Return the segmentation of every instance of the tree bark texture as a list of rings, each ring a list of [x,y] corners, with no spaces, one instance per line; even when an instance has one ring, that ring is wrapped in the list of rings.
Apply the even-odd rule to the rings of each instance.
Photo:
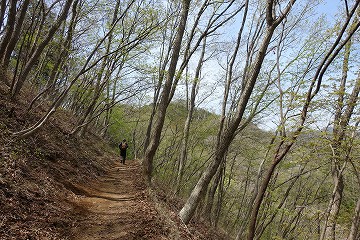
[[[4,69],[7,69],[10,61],[10,57],[19,39],[22,28],[25,18],[27,10],[30,3],[30,0],[25,0],[22,5],[20,12],[17,19],[16,18],[16,23],[15,28],[5,48],[1,61],[2,64]]]
[[[0,26],[2,26],[4,21],[5,14],[7,6],[7,0],[1,0],[0,9]]]
[[[359,231],[360,219],[360,198],[359,196],[356,206],[352,223],[349,235],[348,240],[355,240],[359,239],[360,235]]]
[[[9,4],[9,8],[8,13],[6,24],[5,31],[4,35],[0,44],[0,52],[1,60],[5,54],[7,45],[9,44],[12,35],[13,35],[15,27],[16,21],[16,6],[17,0],[11,0]]]
[[[182,0],[181,20],[178,29],[176,38],[174,44],[170,63],[165,83],[160,96],[160,100],[155,117],[155,122],[153,127],[150,141],[145,153],[143,161],[143,167],[149,183],[151,183],[151,180],[153,168],[153,159],[160,142],[161,134],[165,118],[166,112],[170,100],[170,92],[173,82],[176,71],[176,67],[179,57],[183,35],[184,35],[189,10],[190,0]]]
[[[323,76],[330,65],[341,50],[345,45],[351,38],[354,32],[359,26],[359,24],[352,28],[350,32],[343,42],[340,41],[344,34],[349,24],[350,19],[354,13],[359,3],[358,1],[352,9],[352,10],[342,27],[342,28],[334,43],[328,51],[324,58],[318,67],[312,82],[309,87],[308,92],[306,96],[306,100],[303,106],[301,113],[300,121],[299,125],[297,129],[289,139],[288,141],[282,140],[279,144],[272,164],[267,171],[265,178],[262,182],[261,187],[257,196],[251,216],[248,231],[248,235],[247,239],[250,240],[254,239],[255,235],[256,227],[256,223],[259,210],[264,197],[264,194],[270,181],[271,176],[275,169],[276,165],[278,165],[282,160],[288,152],[293,145],[303,128],[311,101],[316,96],[320,89]],[[295,0],[289,6],[291,7]]]
[[[340,209],[343,196],[344,186],[343,167],[340,167],[348,161],[347,157],[348,147],[344,146],[343,142],[346,136],[348,125],[352,117],[355,106],[357,105],[358,97],[360,90],[360,74],[358,77],[351,94],[347,102],[344,102],[345,87],[346,83],[350,52],[351,42],[350,40],[345,47],[345,53],[343,63],[342,81],[338,91],[339,95],[338,97],[333,129],[333,138],[331,145],[333,151],[333,155],[331,159],[332,165],[333,193],[329,201],[329,206],[326,215],[324,230],[320,239],[325,239],[336,240],[336,225],[337,219]]]
[[[237,109],[234,120],[230,122],[228,127],[224,131],[221,138],[219,146],[216,150],[214,158],[211,163],[204,172],[191,193],[190,196],[181,210],[179,215],[183,222],[187,224],[192,217],[195,211],[201,195],[207,188],[210,182],[221,162],[235,135],[237,129],[243,117],[244,112],[259,74],[263,62],[266,54],[266,52],[275,29],[290,11],[295,0],[291,1],[282,15],[276,19],[272,19],[272,17],[267,17],[268,26],[257,55],[248,79],[244,83],[244,87],[241,93],[240,99],[237,105]],[[273,15],[273,1],[268,1],[267,6],[267,15]]]
[[[188,144],[191,124],[192,119],[195,106],[195,102],[197,91],[197,90],[201,75],[201,71],[204,59],[206,47],[206,38],[204,38],[202,51],[199,59],[194,78],[192,84],[190,96],[190,98],[188,101],[188,111],[184,126],[183,137],[181,147],[181,152],[178,165],[178,172],[176,181],[176,185],[175,192],[179,193],[182,180],[184,172],[184,169],[186,161]]]
[[[252,70],[251,74],[249,78],[246,82],[239,101],[238,105],[235,119],[229,123],[229,126],[225,129],[220,141],[219,145],[215,151],[215,154],[210,165],[206,169],[197,183],[190,196],[181,210],[179,215],[183,222],[187,224],[192,217],[196,209],[201,193],[206,190],[212,178],[215,174],[220,164],[232,141],[235,136],[235,133],[242,119],[245,109],[250,97],[252,92],[258,76],[260,72],[261,66],[265,57],[267,48],[271,39],[276,26],[273,25],[268,28],[264,37],[254,64]]]
[[[45,48],[53,37],[56,32],[59,28],[62,23],[66,20],[69,10],[72,4],[73,0],[67,0],[60,14],[54,24],[52,25],[43,41],[37,46],[30,58],[26,63],[24,68],[22,72],[17,79],[13,82],[12,87],[10,90],[11,94],[11,96],[13,99],[17,96],[21,89],[26,79],[33,67],[36,62]]]

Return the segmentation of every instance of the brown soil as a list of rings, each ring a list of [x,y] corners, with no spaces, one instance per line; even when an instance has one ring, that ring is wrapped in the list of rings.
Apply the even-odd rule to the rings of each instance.
[[[126,165],[121,164],[116,162],[108,171],[106,175],[97,181],[85,184],[87,186],[76,186],[77,190],[81,195],[74,200],[78,214],[72,234],[72,239],[76,240],[101,239],[122,239],[126,240],[139,239],[168,239],[169,231],[165,228],[164,224],[147,193],[147,189],[142,176],[139,162],[135,161],[127,161]]]
[[[35,135],[25,139],[13,138],[12,133],[30,126],[42,117],[46,109],[46,103],[37,104],[32,111],[27,111],[28,104],[32,99],[31,94],[22,97],[16,102],[9,101],[5,90],[0,86],[0,240],[33,240],[100,239],[109,240],[113,239],[140,240],[152,239],[157,240],[174,239],[187,240],[211,240],[230,239],[223,236],[216,231],[199,222],[193,222],[188,226],[182,224],[177,215],[180,206],[170,201],[163,192],[151,190],[145,185],[139,161],[127,161],[126,165],[120,165],[117,153],[112,150],[113,146],[94,134],[89,134],[85,137],[79,139],[69,134],[76,124],[76,120],[72,114],[59,109],[55,114]]]

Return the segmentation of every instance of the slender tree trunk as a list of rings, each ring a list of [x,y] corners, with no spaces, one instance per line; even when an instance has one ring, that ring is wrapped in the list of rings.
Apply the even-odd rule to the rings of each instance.
[[[160,101],[158,107],[155,121],[151,137],[150,142],[145,152],[145,155],[143,161],[143,167],[149,183],[151,183],[152,172],[153,168],[153,159],[160,142],[160,138],[165,118],[167,108],[170,100],[169,98],[172,85],[176,70],[176,67],[178,60],[180,52],[183,35],[184,34],[189,10],[190,0],[183,0],[182,5],[181,18],[176,38],[173,46],[173,50],[169,67],[166,80],[160,97]]]
[[[185,48],[185,54],[184,59],[178,70],[177,76],[172,78],[172,82],[170,88],[166,91],[169,91],[168,97],[168,103],[165,105],[168,105],[174,95],[176,87],[182,73],[186,67],[191,57],[200,44],[202,39],[203,39],[209,34],[213,32],[224,24],[237,14],[241,10],[235,11],[218,24],[215,24],[219,17],[223,15],[235,2],[234,0],[231,0],[228,4],[226,8],[220,14],[212,16],[213,20],[208,22],[208,25],[205,31],[201,35],[196,43],[195,43],[193,48],[191,48],[191,43],[195,33],[197,31],[197,27],[200,18],[206,8],[210,6],[208,1],[205,1],[201,7],[201,9],[198,14],[195,20],[194,19],[193,29],[190,31],[188,44]],[[145,143],[146,149],[150,149],[153,147],[147,145],[149,139],[147,136]],[[158,113],[157,116],[163,115],[162,113]],[[151,126],[149,123],[148,127],[150,128]],[[171,69],[171,62],[170,67]],[[152,153],[150,154],[156,154]]]
[[[253,69],[255,69],[251,78],[247,82],[246,87],[239,103],[239,109],[238,107],[237,117],[230,125],[225,131],[221,138],[219,145],[215,151],[215,156],[213,160],[202,175],[192,192],[186,203],[179,213],[180,217],[185,223],[189,222],[195,210],[198,203],[199,197],[203,191],[205,191],[212,178],[216,172],[224,156],[234,137],[235,132],[240,123],[245,110],[245,108],[249,99],[258,75],[260,70],[261,64],[265,56],[265,51],[271,38],[274,29],[268,32],[263,43],[260,53],[258,57],[257,66]]]
[[[216,207],[214,212],[214,216],[213,225],[217,229],[220,218],[224,198],[225,194],[224,184],[225,178],[225,174],[226,166],[225,161],[220,168],[221,172],[221,178],[220,176],[219,186],[217,194],[218,197],[217,198]]]
[[[224,95],[222,103],[222,110],[220,119],[219,130],[218,132],[216,141],[215,146],[219,146],[225,125],[226,117],[226,111],[229,94],[230,90],[231,82],[233,79],[233,68],[239,48],[242,32],[242,27],[238,35],[237,43],[235,47],[234,52],[232,56],[228,65],[226,75],[226,79],[224,91]],[[218,168],[212,187],[210,187],[207,197],[207,200],[204,208],[203,215],[206,220],[211,223],[211,213],[215,194],[218,184],[220,176],[220,168]]]
[[[359,233],[360,217],[360,196],[357,201],[357,202],[351,227],[348,239],[346,240],[355,240],[359,239],[360,235]]]
[[[227,67],[225,84],[223,101],[222,102],[222,109],[217,140],[214,146],[219,146],[225,125],[227,104],[231,85],[231,83],[233,80],[233,72],[234,64],[237,58],[244,26],[245,26],[245,22],[247,14],[249,0],[244,5],[245,8],[243,20],[239,31],[236,44],[234,50]],[[207,200],[203,211],[203,215],[206,220],[211,224],[212,220],[212,209],[216,191],[221,177],[222,172],[219,166],[213,184],[210,188],[207,196]]]
[[[122,70],[124,65],[124,61],[122,60],[121,59],[121,63],[115,76],[112,86],[111,97],[110,94],[110,88],[111,82],[108,81],[107,84],[107,105],[110,106],[114,106],[116,101],[117,96],[116,95],[118,81],[116,80],[119,78],[121,70]],[[113,108],[112,107],[108,107],[105,113],[104,126],[102,134],[103,137],[105,137],[108,130],[108,128],[110,125],[110,121]]]
[[[55,91],[56,79],[59,74],[59,72],[62,67],[68,58],[68,57],[70,53],[73,39],[73,35],[77,24],[78,12],[78,6],[79,0],[75,0],[73,4],[72,10],[72,14],[65,40],[63,44],[63,47],[58,59],[57,60],[54,66],[50,75],[49,80],[47,84],[47,88],[49,88],[49,92],[48,96],[50,97],[54,97],[55,95]]]
[[[256,221],[259,211],[262,202],[267,188],[277,165],[279,164],[282,159],[283,158],[276,158],[266,172],[264,178],[261,183],[260,188],[256,197],[255,200],[252,212],[251,212],[249,228],[248,229],[248,235],[247,240],[252,240],[253,239],[255,235],[256,225]]]
[[[166,36],[163,36],[163,43],[161,48],[160,61],[158,68],[158,80],[154,90],[154,94],[153,98],[152,109],[148,123],[147,130],[145,136],[143,154],[144,155],[149,145],[151,137],[151,131],[153,126],[154,118],[156,113],[159,97],[161,91],[161,87],[165,77],[166,67],[169,61],[169,56],[171,52],[172,46],[172,42],[170,39],[168,48],[165,54],[165,44]],[[170,38],[171,39],[173,39],[172,34]],[[155,84],[155,79],[154,82]]]
[[[305,122],[310,104],[313,98],[316,96],[320,89],[323,76],[330,65],[341,50],[351,38],[360,25],[359,23],[354,27],[350,30],[348,35],[344,41],[340,41],[349,25],[349,21],[354,14],[356,9],[360,2],[356,2],[351,10],[346,19],[335,41],[327,53],[322,61],[319,65],[317,69],[313,79],[309,87],[303,107],[301,113],[300,118],[300,122],[298,128],[293,133],[292,137],[286,139],[282,139],[277,148],[272,165],[269,168],[262,183],[251,214],[250,222],[248,230],[248,240],[253,240],[254,236],[255,236],[256,224],[258,213],[270,180],[271,176],[274,171],[276,166],[287,154],[295,142],[302,130]]]
[[[6,25],[5,29],[5,33],[0,44],[0,53],[1,59],[2,59],[5,54],[7,45],[9,44],[11,37],[13,34],[15,28],[16,18],[16,8],[17,0],[11,0],[9,4],[9,7]],[[3,65],[2,61],[1,61],[1,65]]]
[[[109,35],[113,28],[97,43],[97,44],[88,56],[84,64],[79,72],[74,77],[65,88],[53,102],[52,104],[45,115],[36,123],[30,127],[21,131],[13,133],[13,136],[20,138],[25,138],[35,133],[49,118],[57,109],[62,103],[70,90],[80,77],[81,76],[91,69],[103,59],[103,57],[101,57],[92,64],[89,66],[91,60],[99,48],[103,43]]]
[[[151,132],[153,125],[154,117],[156,113],[156,110],[157,100],[154,96],[154,100],[152,106],[152,111],[150,115],[150,117],[148,123],[147,130],[145,135],[144,146],[144,150],[143,154],[145,155],[147,149],[149,145],[151,136]],[[155,94],[156,96],[156,92],[155,90]]]
[[[134,155],[134,159],[138,159],[138,150],[136,138],[136,134],[140,119],[140,117],[139,117],[136,122],[136,124],[133,130],[132,135],[132,151]]]
[[[1,30],[4,21],[5,13],[7,6],[7,0],[1,0],[0,11],[0,34],[1,32],[2,28]]]
[[[243,19],[238,35],[236,44],[234,50],[233,54],[230,59],[227,69],[226,75],[226,79],[224,91],[224,95],[222,103],[222,109],[217,140],[214,146],[219,146],[225,125],[227,104],[229,95],[231,83],[233,79],[233,70],[234,64],[236,60],[239,49],[243,31],[245,24],[247,14],[248,6],[248,1],[246,1],[244,15]],[[220,176],[220,167],[217,173],[213,184],[209,191],[207,201],[203,213],[204,217],[207,221],[211,223],[211,214],[215,193],[218,183]]]
[[[222,172],[222,167],[219,167],[214,177],[213,183],[209,189],[206,200],[206,203],[203,212],[203,216],[205,220],[212,224],[212,214],[214,202],[216,191],[218,187],[222,177],[223,171]]]
[[[239,207],[236,219],[232,226],[232,229],[236,229],[235,228],[240,219],[242,213],[245,212],[244,216],[240,226],[237,231],[237,234],[235,240],[241,240],[245,238],[244,229],[246,228],[251,211],[252,207],[252,203],[254,202],[255,197],[253,197],[250,201],[246,201],[246,194],[250,184],[250,178],[249,174],[250,170],[250,165],[248,165],[246,173],[245,190],[242,196],[242,198],[240,202],[240,207]],[[245,206],[247,202],[251,203],[250,204],[246,209]],[[257,189],[257,188],[258,187],[254,188]]]
[[[344,187],[344,183],[342,173],[344,171],[336,170],[332,173],[334,174],[333,178],[334,186],[333,192],[331,196],[330,201],[327,212],[326,217],[325,223],[324,230],[320,239],[328,239],[335,240],[336,233],[335,235],[337,217],[340,210],[342,199]],[[333,173],[336,172],[338,173]]]
[[[94,92],[91,101],[89,105],[86,109],[81,118],[78,122],[77,126],[72,130],[71,135],[76,134],[74,135],[79,134],[79,136],[83,136],[86,131],[87,126],[89,125],[91,121],[87,121],[87,120],[92,119],[93,114],[99,98],[105,86],[107,80],[103,80],[103,82],[100,82],[102,78],[102,74],[100,72],[95,83],[96,84]]]
[[[17,19],[16,23],[15,28],[7,45],[6,46],[4,53],[1,60],[4,69],[7,69],[10,61],[10,57],[19,39],[20,33],[22,29],[23,23],[25,19],[26,13],[27,12],[30,1],[31,0],[25,0],[22,5],[19,16]]]
[[[333,139],[331,145],[333,151],[333,155],[331,159],[332,165],[332,169],[333,187],[334,185],[333,193],[329,201],[329,206],[326,214],[326,218],[321,238],[322,239],[336,240],[336,224],[343,196],[344,184],[342,163],[346,164],[347,158],[346,151],[343,141],[346,135],[347,128],[352,116],[354,108],[357,104],[358,97],[360,90],[360,73],[349,98],[345,105],[344,101],[346,89],[345,90],[346,85],[348,70],[351,45],[351,40],[345,46],[345,52],[343,62],[343,67],[341,83],[339,89],[333,129]]]
[[[55,34],[58,29],[62,23],[66,18],[68,14],[68,12],[72,4],[73,0],[67,0],[62,11],[53,26],[51,27],[43,41],[39,44],[30,58],[25,65],[24,69],[20,76],[13,82],[11,91],[11,98],[14,98],[13,99],[17,96],[21,89],[25,81],[31,70],[43,51]]]
[[[272,0],[268,4],[268,15],[271,15],[268,20],[268,26],[257,56],[254,64],[248,78],[244,83],[244,87],[242,90],[234,120],[230,122],[228,127],[224,130],[218,147],[215,151],[214,158],[210,164],[204,172],[194,188],[185,204],[179,213],[179,215],[183,222],[187,224],[192,217],[196,209],[200,196],[207,188],[212,178],[216,172],[232,141],[243,117],[246,106],[249,100],[260,71],[263,62],[271,39],[275,29],[288,13],[295,1],[291,2],[282,16],[275,21],[272,17],[273,11]]]
[[[188,103],[189,108],[188,111],[187,117],[185,122],[182,142],[181,147],[181,153],[179,161],[179,165],[177,177],[176,188],[176,193],[180,192],[180,188],[184,172],[184,169],[186,161],[188,144],[189,135],[191,123],[195,106],[195,102],[197,91],[197,90],[201,75],[201,71],[204,60],[205,53],[206,47],[206,38],[204,38],[202,51],[199,59],[198,64],[196,69],[191,91],[190,97],[190,101]]]
[[[72,11],[72,16],[67,33],[65,40],[66,41],[61,41],[62,50],[61,51],[59,57],[58,57],[50,74],[49,79],[46,85],[46,88],[35,97],[30,104],[28,108],[28,111],[30,111],[35,103],[42,95],[47,94],[49,100],[55,98],[55,87],[56,79],[59,74],[59,71],[67,59],[70,51],[71,45],[71,43],[73,39],[73,34],[76,26],[77,20],[76,22],[77,16],[77,8],[79,0],[75,0],[73,4]],[[65,23],[63,27],[62,33],[64,33],[65,27]]]
[[[11,87],[11,84],[7,72],[7,67],[5,67],[2,60],[4,55],[6,51],[6,47],[9,43],[12,36],[15,28],[16,12],[16,6],[17,0],[11,0],[9,1],[8,12],[7,16],[5,17],[6,10],[7,6],[7,2],[6,0],[2,0],[1,4],[0,15],[0,30],[4,30],[1,32],[2,38],[0,44],[0,76],[6,85]],[[4,21],[6,17],[6,22],[5,29],[1,29],[2,26],[4,22]]]
[[[154,90],[154,94],[152,106],[152,110],[148,123],[147,130],[145,135],[144,146],[143,154],[144,156],[149,145],[151,137],[151,133],[153,126],[154,119],[157,109],[158,101],[162,83],[164,79],[164,75],[165,69],[162,67],[165,67],[165,63],[164,66],[160,66],[159,69],[159,79],[157,83],[157,85]]]
[[[110,69],[106,69],[108,62],[111,44],[112,44],[113,36],[112,30],[109,35],[108,41],[106,47],[105,57],[102,60],[100,68],[97,74],[96,80],[95,87],[91,101],[89,105],[83,114],[77,125],[71,134],[75,134],[79,133],[80,136],[83,136],[87,129],[87,127],[91,121],[87,121],[87,124],[84,124],[87,119],[92,119],[92,118],[96,104],[100,96],[108,82],[110,77]],[[117,20],[120,3],[120,0],[117,0],[114,10],[113,18],[112,18],[110,26],[114,26]]]

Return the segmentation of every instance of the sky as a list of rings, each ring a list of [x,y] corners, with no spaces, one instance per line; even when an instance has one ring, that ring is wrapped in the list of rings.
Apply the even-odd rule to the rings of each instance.
[[[321,17],[323,14],[330,25],[335,23],[337,15],[342,8],[344,8],[344,0],[324,0],[314,9],[315,13],[314,18],[316,18]],[[273,117],[269,116],[266,119],[266,117],[261,120],[258,124],[259,127],[265,130],[272,130],[276,128],[276,123],[278,122],[277,118],[276,121]],[[317,124],[320,124],[324,126],[329,123],[329,118],[322,116],[320,116],[321,118],[317,120]]]
[[[335,22],[336,15],[339,11],[340,6],[344,5],[344,0],[325,0],[315,8],[315,14],[314,18],[318,18],[322,15],[324,15],[326,19],[330,24]],[[221,98],[223,94],[223,89],[220,87],[212,96],[201,104],[200,107],[203,107],[211,111],[219,114],[221,103]],[[268,130],[274,129],[276,127],[272,120],[278,121],[274,119],[274,116],[270,117],[269,115],[269,119],[264,119],[259,123],[261,128]],[[210,73],[214,74],[215,66],[212,65]]]
[[[335,19],[336,13],[337,13],[339,8],[343,3],[344,0],[324,0],[323,3],[320,4],[316,10],[319,14],[319,15],[324,14],[329,21],[334,21]]]

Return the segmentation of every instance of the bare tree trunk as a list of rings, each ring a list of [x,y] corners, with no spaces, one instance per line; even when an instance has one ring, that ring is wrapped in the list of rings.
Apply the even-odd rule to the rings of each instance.
[[[233,138],[238,125],[239,125],[240,121],[233,121],[229,128],[225,131],[222,137],[219,145],[215,151],[215,156],[213,160],[202,175],[192,192],[186,203],[179,213],[180,217],[185,223],[189,222],[195,210],[198,203],[199,197],[203,191],[205,191],[212,178],[216,172],[219,165]],[[241,108],[239,108],[238,117],[237,119],[241,119],[246,105],[251,93],[253,85],[256,80],[258,72],[253,75],[252,81],[248,81],[247,87],[245,91],[246,93],[241,102]],[[267,39],[270,40],[270,38]]]
[[[113,26],[109,31],[97,44],[91,52],[87,58],[84,64],[77,74],[71,81],[56,99],[55,99],[45,115],[36,123],[32,126],[26,129],[13,133],[13,136],[21,138],[24,138],[29,136],[33,134],[43,125],[62,103],[70,90],[72,87],[80,77],[81,76],[91,69],[97,64],[104,58],[104,56],[97,59],[94,63],[89,66],[91,60],[99,48],[109,35],[113,29],[115,27]]]
[[[356,206],[354,212],[352,223],[349,235],[347,239],[348,240],[355,240],[359,239],[360,235],[360,196],[358,196],[358,198]],[[356,167],[354,163],[350,158],[349,160],[353,168],[353,170],[357,179],[358,185],[358,189],[360,189],[360,174]],[[360,120],[357,120],[356,124],[355,122],[355,127],[353,132],[352,134],[353,139],[355,135],[356,134],[358,129],[358,125],[360,124]]]
[[[151,135],[151,131],[153,126],[154,117],[156,113],[156,109],[158,97],[158,93],[160,90],[160,85],[159,87],[156,91],[155,89],[154,98],[154,99],[152,107],[152,111],[150,115],[150,117],[148,123],[147,130],[145,135],[144,146],[144,155],[148,147],[150,142]]]
[[[273,16],[273,2],[268,0],[267,10],[267,18],[268,26],[257,56],[251,72],[249,73],[249,77],[244,83],[244,87],[242,90],[239,102],[238,102],[236,115],[234,120],[230,122],[228,127],[224,130],[218,147],[215,151],[215,155],[210,164],[204,172],[194,188],[190,196],[181,210],[179,215],[183,222],[187,224],[192,217],[196,209],[200,196],[207,188],[212,178],[216,172],[223,158],[233,139],[243,117],[245,109],[250,97],[257,79],[271,39],[274,32],[279,23],[283,20],[290,10],[295,0],[292,0],[289,4],[284,12],[284,14],[274,21]]]
[[[219,129],[216,141],[215,146],[219,146],[225,125],[226,117],[226,111],[229,95],[231,83],[233,79],[233,67],[236,59],[240,44],[242,33],[243,27],[246,21],[243,21],[242,25],[239,32],[234,52],[230,59],[227,69],[226,76],[226,80],[224,90],[224,96],[222,102],[222,110],[220,120]],[[210,187],[207,197],[206,204],[204,208],[203,215],[206,220],[211,223],[211,214],[215,193],[219,182],[220,176],[220,168],[218,168],[212,187]],[[245,9],[244,17],[246,16],[246,12],[248,7],[248,0]]]
[[[343,172],[348,160],[347,154],[343,155],[348,151],[344,149],[349,147],[344,146],[343,141],[346,136],[346,132],[355,107],[357,105],[358,97],[360,90],[360,75],[358,76],[351,94],[345,106],[344,98],[346,84],[349,65],[349,60],[351,49],[351,40],[345,45],[345,52],[343,62],[343,68],[341,84],[338,90],[338,96],[335,116],[333,130],[333,139],[331,144],[333,155],[331,159],[332,165],[332,173],[334,189],[330,199],[323,231],[320,239],[327,239],[336,240],[336,223],[343,196],[344,185]],[[341,167],[342,163],[344,167]]]
[[[1,0],[0,11],[0,32],[1,34],[1,29],[4,21],[5,13],[7,6],[7,0]]]
[[[282,139],[277,148],[273,161],[271,165],[267,171],[265,177],[262,182],[259,192],[255,200],[254,207],[251,215],[250,222],[248,230],[248,235],[247,239],[252,240],[255,235],[256,225],[258,213],[266,191],[272,175],[276,167],[282,160],[287,154],[301,132],[303,128],[311,101],[316,96],[319,91],[321,86],[322,78],[329,66],[341,50],[352,37],[355,31],[359,28],[360,24],[358,23],[355,27],[350,30],[348,35],[344,41],[340,41],[349,25],[349,22],[360,2],[357,2],[354,6],[351,11],[348,15],[337,38],[332,46],[327,53],[322,61],[319,65],[316,72],[312,82],[309,87],[308,92],[306,96],[306,100],[303,106],[301,113],[300,122],[298,127],[296,131],[294,131],[292,136],[286,139]]]
[[[85,132],[87,127],[90,122],[88,124],[84,124],[87,119],[92,119],[92,115],[95,108],[97,102],[107,83],[110,76],[110,69],[105,70],[108,63],[109,56],[111,44],[113,39],[113,34],[111,30],[108,39],[108,43],[107,41],[105,56],[102,60],[100,68],[97,74],[96,80],[95,87],[91,101],[89,105],[78,122],[78,124],[72,132],[71,134],[81,133],[78,135],[82,136]],[[113,16],[111,21],[110,26],[114,26],[118,18],[118,13],[120,5],[120,0],[117,0],[114,10]]]
[[[112,90],[111,93],[111,97],[110,94],[110,82],[107,82],[107,92],[106,105],[111,106],[115,105],[116,99],[117,81],[116,79],[119,78],[120,73],[123,68],[124,61],[121,61],[121,63],[118,69],[117,73],[113,82]],[[106,136],[108,129],[108,128],[110,125],[110,120],[113,108],[106,107],[108,108],[105,113],[103,130],[101,134],[104,138]]]
[[[196,32],[198,31],[198,27],[199,21],[202,15],[207,7],[211,6],[210,1],[205,1],[201,6],[197,16],[195,18],[194,23],[189,35],[189,39],[184,51],[185,55],[181,64],[178,70],[178,74],[176,76],[172,77],[170,89],[165,90],[171,92],[168,94],[166,93],[168,101],[169,102],[164,105],[168,105],[174,95],[177,84],[180,79],[181,74],[187,66],[189,61],[191,57],[200,45],[202,39],[203,39],[208,35],[212,33],[217,29],[223,25],[235,16],[240,10],[235,11],[227,16],[224,20],[220,20],[220,17],[224,15],[231,7],[236,1],[232,0],[227,3],[227,5],[224,10],[221,10],[219,14],[215,14],[211,16],[211,20],[209,21],[207,26],[203,33],[202,33],[192,48],[191,44]],[[150,146],[147,146],[148,141],[149,137],[146,137],[145,146],[147,150],[154,148]],[[157,116],[163,115],[163,113],[157,113]],[[153,140],[156,134],[152,134],[152,138]],[[157,117],[155,121],[158,122],[159,117]],[[176,44],[172,44],[174,45],[173,49],[175,49]],[[153,155],[156,153],[148,152]],[[146,135],[149,136],[149,130]],[[149,123],[148,130],[151,126]],[[171,67],[171,62],[170,64],[169,70]],[[164,94],[164,87],[162,92]],[[154,130],[153,133],[157,131],[158,130]],[[180,24],[181,26],[181,19]],[[219,21],[220,23],[216,22]],[[169,71],[168,74],[169,77]]]
[[[56,79],[59,74],[59,71],[62,67],[68,58],[69,54],[70,53],[72,44],[73,36],[77,24],[78,14],[78,4],[79,0],[75,0],[73,4],[72,10],[72,14],[67,33],[64,43],[62,44],[63,46],[62,50],[51,72],[48,83],[47,84],[47,88],[49,88],[49,97],[54,97],[55,95],[55,87]]]
[[[324,225],[324,229],[320,238],[321,239],[328,239],[335,240],[335,234],[337,217],[340,210],[344,186],[343,176],[343,171],[344,169],[340,170],[335,170],[336,173],[333,172],[334,176],[333,177],[334,186],[332,196],[331,194],[330,202],[328,208]]]
[[[136,122],[136,124],[133,130],[132,135],[132,151],[134,155],[134,159],[138,159],[138,152],[136,138],[136,134],[140,119],[139,117]]]
[[[59,74],[59,71],[67,59],[70,51],[71,45],[71,43],[73,39],[73,35],[76,25],[77,21],[76,20],[78,15],[77,14],[77,8],[79,0],[75,0],[73,4],[72,11],[72,15],[71,19],[65,40],[64,43],[62,40],[61,43],[62,49],[59,56],[56,61],[52,70],[51,71],[50,76],[45,89],[41,92],[33,99],[28,108],[28,111],[30,111],[35,103],[43,94],[47,94],[49,99],[50,98],[54,98],[55,96],[55,88],[56,78]],[[64,24],[64,28],[65,30],[65,26]]]
[[[0,44],[0,68],[1,78],[7,86],[11,85],[7,76],[7,69],[4,65],[2,59],[5,54],[6,50],[6,47],[9,43],[12,35],[13,35],[15,27],[16,17],[16,6],[17,0],[11,0],[9,1],[8,12],[7,16],[5,17],[6,10],[7,6],[7,2],[6,0],[2,0],[1,5],[1,9],[0,13],[1,15],[0,22],[0,30],[6,17],[6,22],[5,28],[2,33],[1,31],[2,37]]]
[[[282,159],[283,158],[276,158],[266,172],[264,178],[261,183],[257,196],[256,196],[252,212],[251,211],[250,222],[248,229],[248,235],[247,240],[252,240],[253,239],[255,235],[256,225],[256,221],[259,211],[262,202],[267,188],[277,165],[279,164]]]
[[[286,202],[287,199],[290,193],[296,182],[300,177],[303,173],[305,169],[306,165],[305,163],[304,166],[302,166],[298,174],[291,178],[291,181],[285,193],[283,194],[282,199],[276,208],[277,210],[273,213],[271,214],[270,218],[264,225],[259,232],[260,232],[257,236],[258,240],[259,239],[265,230],[267,228],[277,215],[278,214],[278,210],[280,210]],[[282,234],[285,239],[287,233],[286,228],[285,228],[283,233]],[[280,228],[284,228],[282,227],[286,225],[282,223]],[[301,191],[301,189],[299,189],[298,192],[299,194]],[[301,205],[305,205],[304,201]],[[305,201],[306,201],[306,199],[302,200]]]
[[[160,101],[158,107],[155,121],[151,137],[150,142],[145,152],[145,155],[143,161],[143,167],[149,183],[151,183],[152,172],[153,168],[153,160],[156,151],[159,145],[161,133],[163,126],[165,118],[166,112],[170,100],[170,92],[173,82],[176,70],[176,67],[178,60],[180,52],[183,35],[184,34],[189,10],[190,0],[183,0],[182,3],[181,18],[176,38],[173,46],[173,50],[169,67],[166,80],[160,97]]]
[[[20,76],[12,83],[12,87],[10,90],[11,94],[11,98],[15,98],[18,94],[20,91],[28,75],[33,67],[35,63],[38,59],[40,55],[53,37],[56,32],[62,23],[67,18],[68,12],[72,4],[73,0],[67,0],[58,18],[54,24],[49,30],[46,36],[42,42],[37,46],[34,52],[31,56],[30,58],[25,65],[24,69]]]
[[[31,0],[25,0],[22,5],[19,16],[17,19],[16,23],[15,28],[7,45],[6,46],[5,50],[1,59],[1,63],[2,63],[4,69],[7,69],[10,61],[10,57],[19,39],[20,34],[26,14],[30,1]]]
[[[204,207],[203,214],[204,219],[210,223],[211,225],[212,223],[212,214],[214,202],[216,191],[218,187],[222,177],[223,171],[222,167],[219,167],[214,177],[213,183],[209,189],[206,200],[206,203]],[[223,162],[222,165],[224,162],[223,160]]]
[[[214,216],[213,225],[216,229],[218,226],[218,225],[220,217],[223,204],[223,202],[225,194],[224,184],[225,178],[226,163],[225,160],[220,169],[222,173],[221,174],[219,186],[217,194],[218,197],[217,198],[216,207],[214,212]]]
[[[186,161],[188,144],[189,135],[191,123],[195,106],[195,102],[197,91],[198,85],[200,81],[202,65],[203,65],[206,47],[206,38],[204,38],[202,50],[198,63],[195,73],[194,79],[192,83],[192,87],[190,96],[190,100],[188,102],[188,112],[184,127],[183,136],[181,147],[181,153],[179,161],[179,163],[176,186],[176,193],[180,192],[180,188],[184,172],[184,169]]]
[[[234,64],[236,60],[239,49],[240,44],[244,25],[245,25],[245,21],[247,14],[248,4],[247,0],[245,4],[245,9],[244,18],[241,26],[239,32],[235,48],[233,54],[230,59],[227,69],[226,75],[226,79],[224,91],[224,95],[222,103],[222,112],[220,122],[219,129],[215,146],[219,146],[223,132],[225,124],[226,116],[226,111],[229,94],[230,90],[231,82],[233,79],[233,70]],[[209,191],[206,203],[202,212],[204,217],[207,221],[211,223],[211,214],[215,193],[219,182],[221,171],[220,173],[220,167],[217,171],[216,177],[212,186]],[[205,195],[205,192],[201,195]]]
[[[349,235],[347,239],[350,240],[354,240],[359,239],[359,234],[360,216],[360,198],[359,196],[356,206],[352,223]]]
[[[0,55],[2,59],[4,55],[5,54],[7,45],[8,45],[15,28],[16,18],[16,8],[17,0],[11,0],[9,4],[9,10],[5,29],[5,33],[1,41],[0,46]],[[2,4],[3,6],[4,4],[4,0]]]
[[[148,147],[150,142],[151,136],[151,131],[153,126],[154,116],[155,116],[161,90],[161,87],[165,77],[166,67],[169,61],[170,57],[169,58],[170,55],[173,43],[172,39],[174,38],[173,35],[174,35],[172,30],[169,38],[171,39],[167,47],[165,46],[166,38],[167,37],[166,32],[163,36],[162,41],[163,39],[163,43],[161,46],[160,55],[160,59],[158,69],[157,83],[154,89],[153,101],[152,106],[152,110],[148,123],[147,130],[145,135],[144,144],[143,155],[145,155],[146,150]],[[155,84],[155,80],[154,78],[154,82]]]

